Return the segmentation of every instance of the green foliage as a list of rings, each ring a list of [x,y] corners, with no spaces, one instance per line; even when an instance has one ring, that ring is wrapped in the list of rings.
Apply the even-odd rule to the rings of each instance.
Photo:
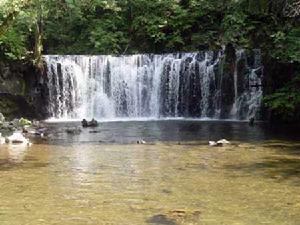
[[[13,29],[5,33],[5,35],[1,36],[0,37],[0,51],[3,55],[1,56],[9,59],[12,60],[22,59],[26,53],[26,47],[24,35]]]
[[[275,93],[265,97],[264,100],[265,105],[272,110],[273,110],[274,114],[281,118],[285,121],[290,121],[299,120],[300,118],[300,75],[298,76],[297,76],[284,87],[275,92]]]
[[[272,56],[275,58],[280,59],[284,61],[295,61],[300,62],[300,27],[294,27],[296,28],[291,28],[286,31],[287,32],[281,31],[277,31],[275,34],[271,35],[276,46],[276,49],[272,52]]]
[[[291,18],[285,17],[284,11],[286,4],[295,2],[295,0],[176,0],[40,0],[5,0],[0,2],[0,43],[1,57],[14,60],[26,57],[37,59],[37,50],[44,49],[44,54],[126,54],[147,52],[156,53],[186,51],[213,50],[220,49],[225,45],[230,43],[237,47],[249,49],[260,48],[266,58],[270,61],[275,60],[281,63],[300,63],[300,31],[299,18]],[[266,98],[266,105],[281,115],[289,117],[297,112],[299,97],[297,79],[295,79],[274,94]]]
[[[250,23],[247,19],[247,15],[243,12],[239,11],[233,11],[233,13],[229,14],[227,14],[224,18],[222,26],[223,26],[224,31],[224,35],[223,40],[224,38],[224,43],[237,43],[235,44],[240,45],[244,46],[248,45],[248,39],[247,39],[249,32],[256,28],[253,26],[251,26],[251,21]]]
[[[285,0],[242,0],[238,1],[232,0],[155,0],[151,1],[145,0],[64,0],[15,0],[5,2],[4,6],[0,13],[0,21],[7,17],[11,12],[17,12],[18,17],[13,17],[17,24],[23,24],[23,28],[19,25],[16,29],[27,35],[27,49],[32,48],[34,25],[37,20],[38,9],[42,7],[43,26],[44,34],[43,38],[45,53],[58,54],[115,54],[145,52],[153,52],[196,51],[200,49],[220,49],[224,44],[231,43],[246,48],[261,48],[267,55],[284,60],[299,61],[299,32],[293,21],[289,21],[280,13],[285,5]],[[26,22],[27,30],[24,25]]]
[[[24,118],[20,118],[18,122],[20,126],[28,126],[32,125],[32,122],[29,120]]]

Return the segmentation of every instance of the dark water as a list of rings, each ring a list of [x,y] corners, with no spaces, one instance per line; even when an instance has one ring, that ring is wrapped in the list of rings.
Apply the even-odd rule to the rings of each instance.
[[[83,129],[79,135],[67,134],[66,129],[70,128],[81,127],[80,122],[71,122],[49,123],[48,125],[52,130],[53,134],[49,144],[78,143],[118,143],[122,144],[127,143],[135,143],[139,140],[143,139],[147,142],[182,142],[187,141],[206,142],[210,140],[218,140],[224,138],[233,141],[255,142],[260,141],[273,140],[300,141],[300,129],[296,126],[273,126],[269,124],[262,123],[258,123],[254,126],[249,126],[248,122],[216,121],[179,120],[165,120],[161,121],[138,121],[106,122],[100,123],[99,127]]]

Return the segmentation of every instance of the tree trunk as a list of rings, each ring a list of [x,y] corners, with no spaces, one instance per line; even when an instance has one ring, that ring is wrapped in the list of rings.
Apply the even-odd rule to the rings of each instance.
[[[38,11],[38,14],[36,22],[35,38],[34,57],[34,64],[36,67],[38,69],[42,71],[43,69],[42,53],[43,49],[43,37],[42,18],[42,8],[40,3],[38,1],[39,6],[37,7]]]

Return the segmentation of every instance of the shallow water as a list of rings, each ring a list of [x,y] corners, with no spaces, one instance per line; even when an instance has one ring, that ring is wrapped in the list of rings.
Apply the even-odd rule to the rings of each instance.
[[[85,142],[97,138],[89,137],[88,130],[73,140],[85,140],[68,144],[72,137],[63,136],[58,143],[36,144],[30,147],[15,146],[0,146],[0,225],[30,225],[43,224],[47,225],[124,224],[163,224],[167,225],[182,224],[243,224],[247,225],[268,224],[279,224],[298,225],[300,220],[300,142],[279,140],[251,141],[241,141],[233,139],[233,145],[214,148],[198,142],[181,139],[181,143],[169,141],[158,142],[153,139],[151,144],[142,145],[132,144]],[[205,135],[214,136],[213,132]]]

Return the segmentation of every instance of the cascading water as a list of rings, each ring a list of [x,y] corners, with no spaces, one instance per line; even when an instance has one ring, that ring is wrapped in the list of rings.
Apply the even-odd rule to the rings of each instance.
[[[126,118],[140,118],[183,117],[242,120],[257,116],[260,108],[262,95],[262,68],[259,50],[254,52],[253,60],[248,63],[248,57],[243,50],[237,51],[233,74],[226,75],[224,62],[225,54],[221,52],[208,52],[155,55],[107,56],[67,56],[49,55],[44,57],[47,64],[47,75],[49,94],[49,115],[55,118],[68,119],[94,118],[101,119],[125,117]],[[226,80],[228,76],[233,79]]]

